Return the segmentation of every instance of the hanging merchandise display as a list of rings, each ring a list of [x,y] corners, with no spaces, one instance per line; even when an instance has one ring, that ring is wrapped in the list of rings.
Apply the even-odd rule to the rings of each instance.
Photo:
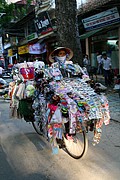
[[[11,100],[10,105],[10,117],[19,118],[23,118],[27,121],[33,120],[34,118],[33,114],[32,105],[33,101],[32,98],[34,95],[35,88],[34,85],[34,64],[31,62],[25,62],[23,63],[19,63],[15,65],[14,66],[12,70],[13,78],[13,82],[10,82],[9,87],[9,95]]]
[[[44,78],[42,83],[41,84],[41,86],[43,82],[43,86],[39,89],[44,96],[45,99],[48,99],[46,106],[46,113],[50,115],[47,115],[47,117],[46,121],[50,124],[59,123],[67,122],[69,119],[69,134],[75,134],[75,130],[78,122],[82,123],[81,129],[83,126],[87,129],[93,130],[92,126],[97,129],[96,130],[96,134],[102,132],[101,127],[104,122],[106,126],[108,124],[109,124],[110,117],[109,112],[108,102],[105,96],[103,95],[96,94],[92,88],[86,83],[84,79],[76,78],[65,78],[60,81],[53,80],[44,86]],[[44,104],[43,102],[38,111],[43,110],[45,109],[43,105]],[[100,141],[95,139],[94,138],[94,143],[98,143]],[[41,103],[41,97],[39,102],[37,100],[37,104]],[[46,94],[46,87],[48,92]],[[37,116],[38,120],[40,117]],[[51,132],[51,127],[50,130]]]
[[[87,143],[86,132],[89,136],[89,131],[93,131],[93,146],[99,143],[101,137],[102,129],[103,124],[108,125],[110,121],[109,105],[106,96],[102,93],[97,94],[93,88],[91,87],[89,82],[90,80],[89,76],[85,74],[84,70],[77,64],[74,64],[68,61],[62,67],[58,62],[54,62],[51,66],[45,66],[43,62],[37,61],[33,63],[26,62],[19,64],[18,63],[14,69],[13,67],[14,81],[10,83],[10,87],[9,94],[11,98],[10,108],[11,112],[11,117],[23,118],[27,121],[32,122],[32,124],[38,134],[42,134],[51,144],[53,154],[57,154],[60,147],[64,147],[71,156],[75,158],[81,158],[85,153],[87,149]],[[82,150],[80,150],[80,146],[82,146]],[[78,150],[74,150],[75,147]]]

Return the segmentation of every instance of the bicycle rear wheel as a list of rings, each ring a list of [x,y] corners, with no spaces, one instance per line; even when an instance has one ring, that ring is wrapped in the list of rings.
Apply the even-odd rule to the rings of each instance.
[[[88,148],[88,140],[86,134],[86,132],[84,131],[80,132],[79,132],[72,136],[72,139],[68,140],[64,135],[64,141],[67,153],[72,157],[76,159],[79,159],[85,156],[87,152]]]

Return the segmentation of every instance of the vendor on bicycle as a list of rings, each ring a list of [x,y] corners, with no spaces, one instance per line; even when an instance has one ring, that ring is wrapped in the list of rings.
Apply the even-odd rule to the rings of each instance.
[[[60,69],[63,76],[67,76],[66,71],[66,65],[70,65],[69,66],[71,70],[75,69],[75,68],[72,61],[71,60],[73,56],[73,51],[69,48],[63,47],[59,47],[57,48],[53,51],[51,53],[49,56],[49,62],[52,64],[56,62],[58,62],[59,68]],[[82,73],[84,75],[86,74],[80,66],[79,67],[80,73]]]
[[[68,61],[73,57],[73,53],[71,49],[64,47],[59,47],[57,48],[53,51],[51,53],[49,57],[50,64],[51,63],[58,62],[60,66],[61,64],[61,66],[67,63],[67,61]],[[72,61],[69,62],[72,63]]]

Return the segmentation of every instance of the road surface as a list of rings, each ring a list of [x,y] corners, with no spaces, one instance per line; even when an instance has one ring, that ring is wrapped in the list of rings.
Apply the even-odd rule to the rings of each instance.
[[[0,180],[119,180],[120,178],[120,123],[112,121],[109,126],[103,126],[103,131],[101,140],[99,144],[94,147],[92,144],[92,138],[93,134],[91,133],[88,134],[89,140],[89,147],[87,155],[82,159],[75,160],[71,157],[64,151],[60,149],[58,155],[54,155],[52,154],[50,146],[46,140],[35,132],[31,124],[27,123],[23,120],[13,119],[9,119],[9,103],[4,101],[0,100]]]

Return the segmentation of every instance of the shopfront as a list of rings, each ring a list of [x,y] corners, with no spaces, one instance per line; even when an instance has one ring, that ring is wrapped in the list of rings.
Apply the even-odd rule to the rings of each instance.
[[[110,26],[109,28],[110,30],[108,31],[104,29],[100,34],[95,36],[91,37],[90,45],[91,49],[90,48],[91,54],[92,64],[93,66],[97,66],[96,57],[96,52],[106,52],[108,57],[110,57],[112,62],[112,68],[116,71],[118,72],[119,62],[119,38],[118,33],[119,31],[118,27],[115,29],[110,29]]]
[[[84,39],[85,42],[86,54],[88,54],[91,60],[91,65],[97,67],[96,53],[98,52],[103,53],[101,52],[106,52],[108,57],[110,57],[112,62],[112,68],[114,69],[115,73],[116,74],[120,73],[118,71],[120,68],[120,52],[119,48],[120,40],[119,34],[120,34],[119,30],[120,26],[120,18],[119,13],[117,7],[113,7],[115,8],[112,8],[102,12],[89,17],[82,20],[84,27],[85,28],[87,32],[79,37],[81,38],[79,39]]]
[[[18,48],[18,53],[19,57],[17,58],[19,58],[19,62],[21,62],[28,61],[29,55],[29,48],[28,44],[20,46]]]
[[[35,59],[45,61],[45,55],[47,50],[46,49],[46,45],[43,41],[42,43],[37,42],[35,43],[31,43],[18,47],[18,51],[19,59],[20,62],[28,61],[32,61],[30,62],[37,60]]]

